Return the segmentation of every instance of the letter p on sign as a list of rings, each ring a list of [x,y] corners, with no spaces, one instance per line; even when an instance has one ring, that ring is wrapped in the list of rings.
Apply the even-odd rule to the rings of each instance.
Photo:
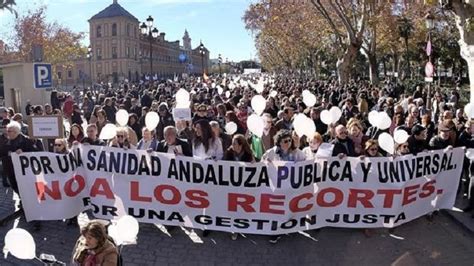
[[[34,88],[37,89],[51,88],[52,86],[52,71],[51,64],[34,64]]]

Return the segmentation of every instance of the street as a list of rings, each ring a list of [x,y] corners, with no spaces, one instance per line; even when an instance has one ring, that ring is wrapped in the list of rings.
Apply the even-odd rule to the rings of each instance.
[[[137,245],[124,247],[122,255],[125,265],[474,265],[474,236],[441,212],[431,223],[423,217],[397,228],[391,236],[387,229],[372,230],[373,236],[368,238],[359,229],[324,228],[318,232],[313,231],[285,236],[275,245],[268,243],[268,236],[240,235],[236,241],[232,241],[229,234],[214,231],[206,238],[201,237],[202,232],[195,233],[190,230],[177,228],[168,233],[163,227],[147,224],[141,224]],[[69,263],[74,244],[79,234],[78,228],[61,221],[42,222],[42,229],[38,232],[33,232],[33,226],[21,219],[18,226],[27,230],[34,236],[37,247],[37,254],[45,253],[55,255],[57,259]],[[2,189],[0,190],[4,204],[0,209],[2,216],[11,211],[12,201],[11,190]],[[21,261],[9,255],[7,259],[0,259],[0,265],[39,265],[41,263]],[[0,228],[0,246],[4,246],[4,235],[13,226],[13,222]],[[85,216],[82,216],[79,223],[84,223]]]

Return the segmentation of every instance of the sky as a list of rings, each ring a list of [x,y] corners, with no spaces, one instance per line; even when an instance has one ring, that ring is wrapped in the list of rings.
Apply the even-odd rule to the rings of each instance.
[[[256,52],[253,39],[251,33],[247,31],[241,18],[249,4],[255,0],[118,0],[118,3],[136,17],[142,23],[150,14],[154,19],[154,25],[161,32],[166,32],[166,40],[171,41],[179,40],[182,46],[182,39],[185,29],[190,33],[193,48],[198,47],[200,40],[211,52],[211,59],[216,58],[221,53],[223,60],[237,61],[255,58]],[[47,20],[51,22],[55,21],[70,28],[76,32],[88,32],[88,19],[111,4],[114,0],[17,0],[16,9],[20,15],[25,14],[28,9],[35,9],[42,5],[47,6]],[[0,39],[7,39],[14,21],[14,16],[8,12],[0,11]],[[87,37],[83,45],[90,44]]]

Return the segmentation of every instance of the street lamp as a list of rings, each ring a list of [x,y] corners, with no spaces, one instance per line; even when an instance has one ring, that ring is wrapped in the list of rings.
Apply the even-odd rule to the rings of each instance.
[[[431,41],[431,32],[434,28],[434,16],[430,13],[428,13],[425,17],[426,29],[427,27],[428,33],[428,41],[426,51],[429,60],[427,64],[431,66],[432,68],[431,57],[432,50]],[[426,101],[426,107],[429,111],[431,106],[430,107],[431,102],[430,98],[431,94],[431,85],[429,80],[428,82],[428,89]],[[433,73],[431,71],[431,76],[430,78],[432,78]],[[440,79],[439,75],[438,78]],[[429,74],[430,74],[430,73],[426,73]]]
[[[147,37],[149,41],[150,51],[150,73],[152,76],[153,72],[153,65],[152,50],[152,46],[153,40],[157,38],[159,32],[156,27],[154,29],[153,27],[153,23],[154,19],[150,16],[146,19],[146,23],[144,22],[141,24],[140,29],[143,36]]]
[[[222,75],[221,65],[222,63],[222,59],[221,54],[219,54],[218,59],[219,70],[219,74]]]
[[[88,46],[87,56],[89,63],[89,73],[91,85],[91,89],[93,89],[93,85],[92,68],[92,59],[93,53],[91,45]]]
[[[202,43],[202,41],[199,46],[199,52],[201,56],[201,64],[202,70],[203,76],[205,72],[204,65],[204,57],[206,53],[206,52],[205,48],[206,49]]]
[[[399,23],[398,28],[400,36],[405,39],[406,53],[406,59],[407,69],[407,73],[410,73],[410,64],[409,57],[408,40],[410,36],[413,29],[413,27],[409,19],[405,17],[403,17],[398,20]]]

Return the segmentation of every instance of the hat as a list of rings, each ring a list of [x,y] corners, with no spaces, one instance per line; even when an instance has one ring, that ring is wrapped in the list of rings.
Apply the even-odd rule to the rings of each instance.
[[[411,131],[412,135],[416,135],[416,136],[421,134],[425,129],[426,131],[426,128],[424,126],[417,124],[415,125],[414,125]]]

